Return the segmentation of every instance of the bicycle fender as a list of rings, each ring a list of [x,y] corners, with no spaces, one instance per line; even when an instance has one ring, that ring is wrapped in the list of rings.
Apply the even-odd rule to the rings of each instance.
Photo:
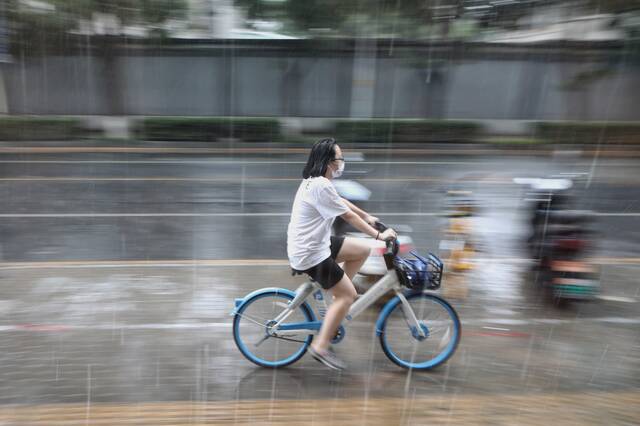
[[[256,290],[248,294],[242,298],[236,298],[234,302],[235,306],[230,315],[236,315],[237,313],[243,305],[255,297],[263,294],[268,293],[274,292],[277,294],[285,294],[290,296],[294,298],[296,294],[295,291],[283,288],[269,287]],[[312,320],[316,320],[314,311],[311,308],[309,304],[305,301],[301,306],[304,306],[311,314]]]
[[[382,334],[384,326],[386,319],[391,312],[401,301],[398,296],[394,296],[392,299],[387,302],[381,310],[375,325],[376,336],[380,336]],[[422,294],[422,292],[405,292],[404,294],[407,299],[408,300],[414,297]]]

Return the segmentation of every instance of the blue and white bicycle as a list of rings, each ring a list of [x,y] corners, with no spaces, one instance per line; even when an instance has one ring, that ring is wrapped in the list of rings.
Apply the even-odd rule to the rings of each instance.
[[[453,307],[441,297],[427,291],[440,288],[443,264],[433,253],[424,258],[413,252],[414,259],[405,259],[398,257],[398,241],[387,242],[387,250],[384,257],[388,272],[364,294],[353,303],[346,318],[346,323],[350,322],[389,291],[393,291],[395,295],[382,309],[374,326],[385,355],[396,364],[407,369],[428,370],[438,366],[447,361],[454,353],[460,340],[461,326],[459,318]],[[255,291],[240,299],[235,299],[233,334],[236,345],[247,359],[260,366],[274,368],[284,367],[297,361],[304,355],[314,336],[320,329],[327,307],[324,291],[318,283],[311,281],[304,283],[294,291],[282,288],[266,288]],[[342,324],[331,343],[338,344],[345,337],[345,329]],[[312,294],[318,316],[307,300]],[[386,229],[382,223],[379,228]]]

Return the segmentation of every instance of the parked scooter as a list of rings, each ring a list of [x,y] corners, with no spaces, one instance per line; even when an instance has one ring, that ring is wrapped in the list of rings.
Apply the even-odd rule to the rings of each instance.
[[[594,246],[592,224],[592,216],[590,211],[576,209],[576,196],[572,191],[573,181],[564,177],[547,179],[515,179],[516,183],[527,184],[531,189],[528,199],[531,203],[530,234],[527,240],[527,247],[530,257],[534,262],[535,281],[550,291],[550,295],[557,301],[594,300],[600,290],[599,269],[588,259]]]

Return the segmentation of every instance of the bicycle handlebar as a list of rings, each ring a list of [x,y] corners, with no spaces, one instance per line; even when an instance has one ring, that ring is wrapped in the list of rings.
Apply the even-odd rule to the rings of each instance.
[[[383,256],[388,270],[393,269],[393,261],[399,250],[399,242],[397,237],[390,240],[385,241],[386,247],[386,251]],[[390,227],[379,221],[374,224],[374,228],[381,232],[386,231]]]

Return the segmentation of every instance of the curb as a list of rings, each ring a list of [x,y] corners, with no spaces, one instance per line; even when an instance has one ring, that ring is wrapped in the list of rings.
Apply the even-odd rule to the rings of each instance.
[[[266,142],[262,143],[232,142],[187,142],[123,141],[86,140],[84,141],[48,141],[28,142],[28,146],[18,142],[0,142],[0,155],[21,154],[102,153],[165,154],[208,154],[253,155],[257,154],[278,155],[308,154],[311,143]],[[508,145],[499,146],[483,143],[449,143],[399,144],[382,146],[378,144],[354,143],[346,143],[341,145],[347,151],[358,151],[364,154],[377,156],[416,155],[435,155],[448,156],[452,155],[477,156],[507,155],[512,156],[546,156],[591,157],[598,156],[616,158],[630,157],[635,158],[640,157],[640,145],[618,145],[599,148],[591,145],[565,145],[543,146],[539,145],[519,146]]]

